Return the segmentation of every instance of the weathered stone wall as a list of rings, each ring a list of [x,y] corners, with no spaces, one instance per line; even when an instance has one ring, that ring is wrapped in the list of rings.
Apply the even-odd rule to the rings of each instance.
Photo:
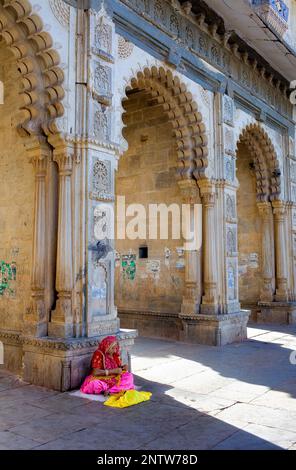
[[[0,49],[0,80],[4,82],[4,105],[0,105],[0,169],[1,179],[0,202],[0,235],[1,239],[0,250],[0,329],[21,330],[22,326],[22,317],[28,307],[30,299],[30,279],[32,248],[34,189],[35,185],[33,167],[28,160],[25,149],[24,141],[18,134],[16,128],[19,105],[19,91],[16,85],[18,74],[15,61],[2,43]]]
[[[238,208],[238,239],[239,261],[239,299],[243,306],[250,306],[254,305],[258,302],[262,283],[261,264],[261,246],[262,242],[261,237],[261,218],[256,203],[256,179],[254,171],[250,167],[252,160],[250,153],[245,145],[239,143],[237,155],[237,176],[240,187],[239,187],[237,200]]]
[[[176,145],[172,135],[172,128],[163,112],[162,107],[149,107],[149,96],[143,92],[131,96],[125,105],[127,112],[124,117],[125,128],[124,136],[129,146],[128,150],[120,160],[116,181],[116,195],[126,196],[126,205],[136,203],[143,204],[148,214],[148,203],[171,205],[173,202],[181,206],[182,202],[176,179]],[[182,240],[172,240],[171,219],[170,217],[168,240],[151,240],[147,241],[148,251],[148,259],[139,259],[139,248],[147,243],[145,239],[129,240],[117,240],[116,248],[121,257],[117,262],[116,275],[116,304],[119,310],[147,310],[179,313],[181,304],[184,286],[184,272],[183,259],[178,257],[177,248],[183,245]],[[127,271],[123,265],[125,260],[123,256],[131,253],[136,254],[136,270],[134,274]]]

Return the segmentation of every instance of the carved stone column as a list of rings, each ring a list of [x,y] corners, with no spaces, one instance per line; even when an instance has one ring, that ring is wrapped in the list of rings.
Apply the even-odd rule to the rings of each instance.
[[[127,352],[138,332],[120,330],[116,309],[114,305],[114,255],[113,251],[114,229],[114,175],[121,143],[117,131],[118,123],[122,124],[120,107],[114,101],[117,94],[116,83],[117,40],[111,10],[107,12],[102,4],[100,11],[93,10],[76,10],[76,20],[70,28],[75,46],[73,50],[77,57],[76,70],[70,71],[75,83],[75,102],[71,102],[71,109],[76,111],[75,116],[68,111],[61,127],[65,133],[49,133],[48,140],[54,151],[54,180],[52,187],[52,196],[58,191],[58,212],[57,245],[51,251],[56,251],[56,263],[51,263],[57,272],[55,285],[58,296],[48,327],[48,337],[42,338],[23,337],[23,354],[24,380],[61,391],[78,387],[89,370],[92,354],[102,339],[109,334],[117,334],[124,356],[122,361],[127,362]],[[47,219],[57,198],[51,197],[54,204],[48,204]],[[49,233],[47,246],[56,237]],[[55,126],[53,122],[49,129],[54,132]],[[58,178],[59,187],[55,186]],[[52,296],[47,303],[52,303]]]
[[[31,304],[29,309],[24,318],[24,324],[23,333],[27,335],[35,336],[39,337],[47,335],[48,321],[48,317],[45,304],[46,262],[46,236],[47,232],[46,221],[46,178],[48,162],[50,157],[50,149],[46,143],[38,139],[28,148],[35,171],[35,188],[34,219],[33,247],[32,260],[31,285]]]
[[[204,228],[203,233],[203,264],[204,274],[203,278],[204,284],[204,294],[202,299],[201,312],[205,314],[218,314],[217,291],[217,274],[216,251],[216,239],[215,235],[216,231],[215,222],[215,210],[216,196],[214,183],[208,180],[202,180],[198,182],[201,192],[203,207],[203,224]]]
[[[49,325],[49,335],[57,337],[69,337],[73,336],[73,323],[72,300],[73,281],[72,238],[72,176],[73,154],[66,149],[58,150],[54,153],[54,158],[58,165],[59,169],[59,204],[58,227],[58,235],[56,277],[56,289],[58,293],[56,308],[52,315],[51,323]]]
[[[274,253],[273,255],[274,248],[271,242],[271,229],[273,222],[272,207],[270,202],[258,202],[257,204],[262,220],[262,269],[263,285],[261,291],[260,300],[263,302],[272,302],[274,297],[273,280],[273,267]]]
[[[193,246],[185,241],[184,247],[185,249],[185,290],[181,310],[181,315],[183,316],[195,314],[199,313],[201,301],[202,290],[201,267],[201,247]],[[184,221],[186,225],[186,232],[189,233],[193,230],[195,231],[196,242],[201,238],[202,228],[202,220],[196,220],[198,217],[198,209],[197,205],[200,204],[199,192],[196,182],[193,180],[183,180],[178,183],[180,188],[184,203],[188,206],[188,210],[185,211],[187,220]]]
[[[287,211],[286,207],[286,203],[282,201],[275,201],[272,203],[273,207],[274,218],[275,238],[276,276],[276,294],[275,301],[288,301],[288,271],[286,246],[285,225]]]

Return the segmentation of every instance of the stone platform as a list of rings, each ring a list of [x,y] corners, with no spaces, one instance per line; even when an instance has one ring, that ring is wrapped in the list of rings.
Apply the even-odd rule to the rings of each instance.
[[[259,302],[258,305],[260,310],[257,314],[257,321],[260,323],[266,323],[289,324],[296,324],[296,302]]]
[[[250,313],[250,310],[242,310],[237,313],[232,313],[225,315],[195,314],[191,315],[154,312],[125,311],[119,310],[121,325],[127,328],[136,328],[142,336],[165,338],[182,341],[190,343],[204,344],[218,346],[244,341],[247,337],[247,325]]]

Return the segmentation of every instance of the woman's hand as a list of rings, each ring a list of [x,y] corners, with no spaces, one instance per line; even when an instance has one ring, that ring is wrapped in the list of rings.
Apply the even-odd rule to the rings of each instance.
[[[105,375],[105,370],[94,368],[92,371],[92,375],[96,376],[100,376]]]
[[[125,364],[121,366],[124,372],[128,371],[129,369],[127,364]]]
[[[122,374],[124,370],[123,369],[122,367],[114,369],[109,369],[107,373],[107,371],[103,369],[104,370],[98,369],[93,369],[92,374],[92,375],[97,376],[104,376],[108,377],[110,375],[118,375]]]

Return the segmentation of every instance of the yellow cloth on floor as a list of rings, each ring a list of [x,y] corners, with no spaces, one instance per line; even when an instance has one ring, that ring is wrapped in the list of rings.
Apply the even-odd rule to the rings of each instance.
[[[133,390],[129,390],[127,391],[118,393],[110,396],[107,401],[104,402],[104,405],[112,407],[121,408],[129,407],[146,401],[150,400],[152,393],[148,392]]]

